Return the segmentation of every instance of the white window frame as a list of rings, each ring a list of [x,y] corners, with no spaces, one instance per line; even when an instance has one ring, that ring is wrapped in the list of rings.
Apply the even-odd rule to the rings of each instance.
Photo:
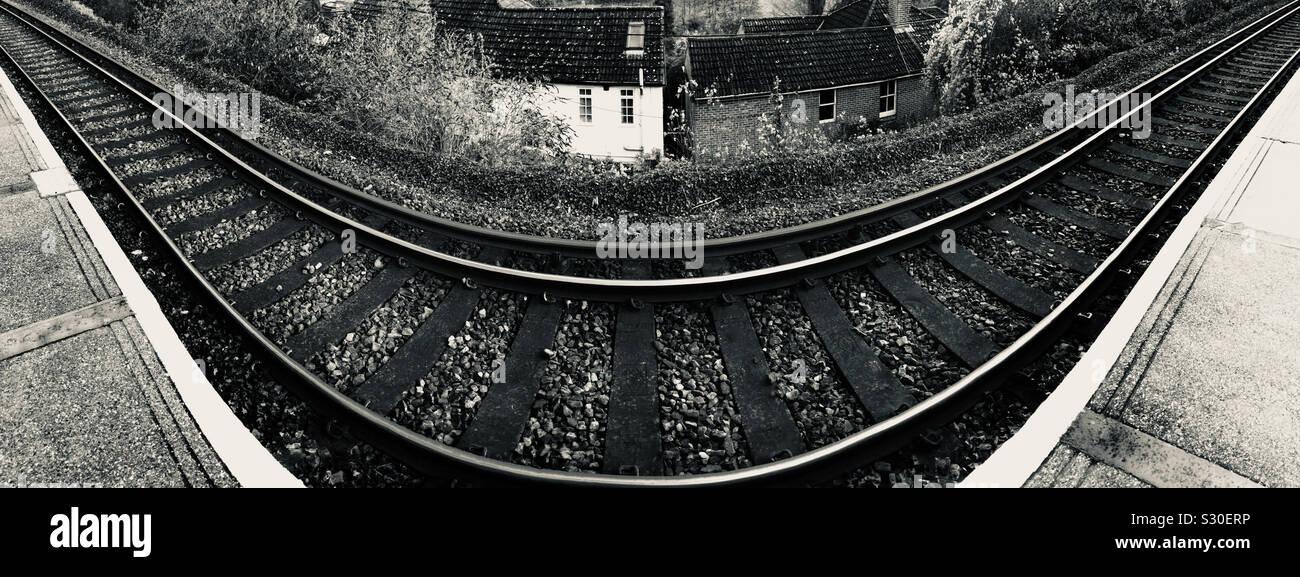
[[[883,109],[887,100],[889,104],[889,109],[879,111],[879,118],[887,118],[894,117],[897,112],[897,80],[889,80],[880,84],[880,105]]]
[[[636,125],[635,91],[633,89],[620,89],[620,120],[622,125]]]
[[[830,89],[819,91],[818,115],[819,123],[835,122],[838,117],[837,109],[838,103],[838,89]],[[831,113],[829,118],[822,118],[822,112],[829,105]],[[825,101],[824,97],[828,92],[831,96],[829,104]]]
[[[643,54],[645,49],[646,23],[643,21],[633,21],[628,23],[628,29],[626,47],[626,54],[635,55]]]
[[[582,124],[592,124],[594,121],[594,103],[592,89],[579,89],[579,106],[578,121]]]

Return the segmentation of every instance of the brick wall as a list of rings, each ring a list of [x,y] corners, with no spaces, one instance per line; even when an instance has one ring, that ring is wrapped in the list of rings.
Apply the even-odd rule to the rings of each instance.
[[[736,150],[747,144],[753,146],[759,141],[764,122],[761,115],[774,110],[770,95],[759,95],[743,98],[688,102],[688,113],[694,140],[694,153],[713,154]],[[794,129],[821,129],[834,136],[842,134],[845,126],[862,122],[871,123],[879,120],[879,105],[880,83],[839,89],[835,92],[837,121],[823,124],[818,121],[820,92],[786,94],[783,106],[783,126]],[[923,76],[897,80],[896,115],[885,122],[908,122],[931,116],[934,107]],[[800,107],[804,112],[805,123],[798,123]]]
[[[925,77],[914,77],[898,80],[897,85],[897,118],[904,121],[918,120],[933,116],[935,112],[935,105],[933,97],[929,92]]]
[[[691,98],[688,102],[688,115],[693,138],[693,151],[697,154],[705,153],[710,154],[734,150],[746,143],[753,144],[759,139],[759,128],[763,125],[762,115],[772,109],[768,98],[760,96],[751,98],[716,101],[698,101]]]
[[[864,120],[869,122],[877,118],[879,110],[879,85],[873,84],[861,86],[845,88],[837,90],[837,116],[840,123],[856,124]]]

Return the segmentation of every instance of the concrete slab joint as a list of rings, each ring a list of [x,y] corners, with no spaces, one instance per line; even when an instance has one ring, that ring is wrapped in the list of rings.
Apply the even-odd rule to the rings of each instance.
[[[304,486],[259,443],[201,373],[154,297],[49,141],[8,77],[0,72],[0,267],[8,272],[0,277],[0,432],[0,483],[11,483],[20,476],[34,483],[64,482],[113,486],[262,487],[299,487]]]
[[[75,181],[69,171],[64,166],[59,166],[34,172],[30,176],[42,198],[60,195],[80,190],[80,186]]]
[[[1092,347],[1024,426],[963,482],[962,486],[1300,486],[1300,361],[1293,353],[1300,344],[1300,315],[1296,315],[1294,286],[1300,285],[1300,190],[1295,183],[1300,160],[1300,78],[1293,78],[1238,146],[1167,241]],[[1103,471],[1107,482],[1088,484],[1092,471]]]

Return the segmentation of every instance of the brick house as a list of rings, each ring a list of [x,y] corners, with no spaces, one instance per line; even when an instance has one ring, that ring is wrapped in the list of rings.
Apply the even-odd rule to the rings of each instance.
[[[924,77],[924,52],[945,14],[930,2],[902,0],[857,0],[823,15],[744,20],[741,35],[691,38],[687,41],[686,67],[692,90],[686,104],[694,152],[722,154],[762,138],[760,131],[776,122],[782,130],[816,129],[838,136],[853,127],[913,121],[933,114],[935,106]]]
[[[665,83],[664,56],[664,9],[660,6],[621,6],[533,8],[522,0],[422,0],[414,3],[395,0],[344,0],[340,2],[355,13],[372,14],[382,10],[403,9],[436,16],[445,26],[482,35],[485,51],[503,75],[540,80],[548,87],[537,99],[556,116],[566,120],[573,133],[571,152],[580,156],[626,162],[660,158],[664,144],[663,104]]]

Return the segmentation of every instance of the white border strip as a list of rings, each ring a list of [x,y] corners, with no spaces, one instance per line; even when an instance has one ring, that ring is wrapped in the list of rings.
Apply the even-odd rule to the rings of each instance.
[[[1057,445],[1077,416],[1083,411],[1104,380],[1093,378],[1102,369],[1108,375],[1166,284],[1211,213],[1221,208],[1227,200],[1247,188],[1257,166],[1272,143],[1266,136],[1276,128],[1276,120],[1286,120],[1284,102],[1300,102],[1300,74],[1291,79],[1265,114],[1238,147],[1224,167],[1179,225],[1089,350],[1055,390],[1040,406],[1017,433],[957,486],[965,488],[1000,487],[1022,487]]]
[[[158,304],[82,190],[66,193],[67,199],[118,285],[188,410],[208,442],[242,487],[303,487],[303,483],[286,470],[244,426],[207,380],[162,312]],[[0,73],[4,94],[15,107],[26,130],[49,169],[68,170],[6,74]]]

